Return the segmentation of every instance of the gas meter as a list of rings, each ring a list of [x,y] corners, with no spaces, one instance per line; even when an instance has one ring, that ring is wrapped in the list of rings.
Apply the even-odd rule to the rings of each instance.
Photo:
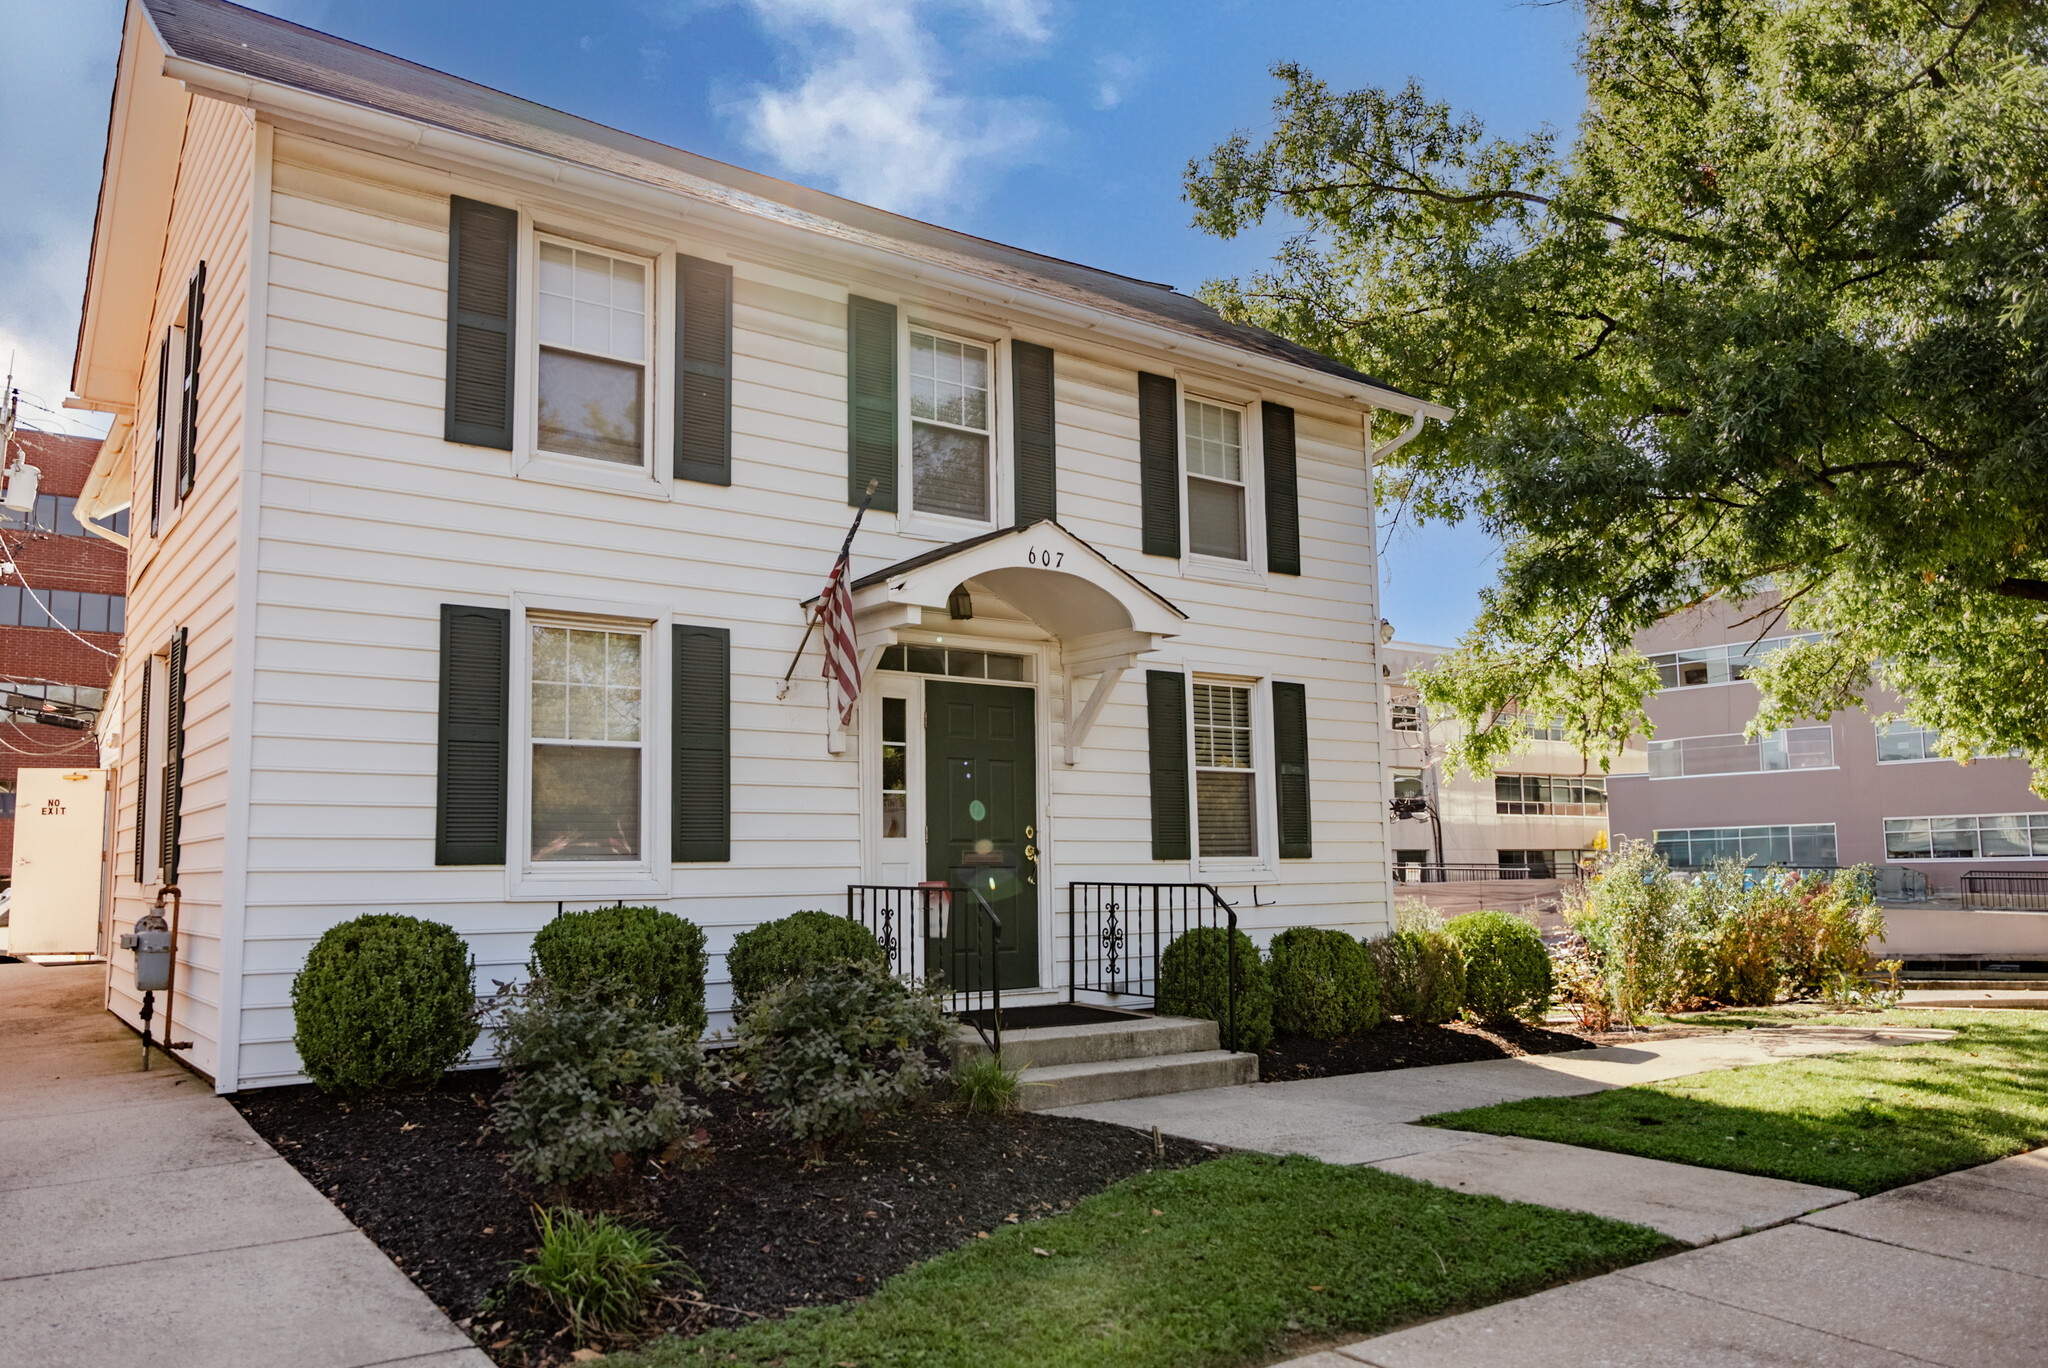
[[[119,937],[119,947],[135,952],[135,989],[144,996],[139,1015],[142,1023],[144,1050],[143,1069],[148,1071],[152,1019],[154,1015],[154,994],[159,991],[169,993],[173,986],[175,931],[159,910],[152,910],[137,920],[132,931]],[[190,1042],[172,1042],[169,1003],[167,998],[166,1037],[161,1047],[166,1050],[189,1048]],[[174,913],[178,906],[178,890],[168,887],[158,895],[157,908],[161,909],[165,896],[172,897]]]

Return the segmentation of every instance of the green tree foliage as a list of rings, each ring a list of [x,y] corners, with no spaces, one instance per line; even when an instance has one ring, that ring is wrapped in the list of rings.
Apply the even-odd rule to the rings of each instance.
[[[706,953],[704,932],[692,922],[651,907],[619,906],[588,911],[565,912],[546,924],[535,936],[529,971],[558,992],[574,992],[592,984],[607,983],[613,993],[629,992],[660,1023],[678,1026],[693,1040],[703,1035],[709,1018],[705,1006]]]
[[[1298,226],[1269,272],[1205,290],[1224,314],[1272,328],[1456,410],[1390,459],[1379,488],[1422,519],[1476,518],[1503,541],[1502,573],[1462,651],[1423,692],[1484,734],[1546,694],[1594,699],[1583,719],[1610,734],[1644,677],[1627,662],[1635,631],[1713,596],[1742,601],[1769,581],[1757,635],[1790,626],[1831,630],[1830,649],[1798,651],[1760,672],[1765,724],[1861,700],[1873,670],[1958,752],[2023,752],[2048,785],[2048,413],[2048,7],[2011,0],[1587,0],[1580,60],[1589,102],[1575,135],[1494,136],[1416,87],[1336,93],[1298,65],[1281,65],[1273,131],[1260,145],[1239,134],[1187,171],[1197,225],[1226,238],[1279,215]],[[1466,748],[1481,768],[1512,741]]]
[[[368,914],[330,928],[314,945],[292,987],[296,1047],[307,1074],[322,1090],[351,1097],[378,1090],[427,1086],[464,1057],[480,1030],[474,1017],[473,960],[464,941],[447,925],[394,914]]]

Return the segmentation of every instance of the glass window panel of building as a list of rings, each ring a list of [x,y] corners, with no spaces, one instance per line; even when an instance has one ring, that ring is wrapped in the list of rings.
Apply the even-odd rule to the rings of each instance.
[[[1674,868],[1704,868],[1724,859],[1737,859],[1748,865],[1832,868],[1838,865],[1835,824],[1788,825],[1657,830],[1654,834],[1655,849]]]
[[[538,370],[537,445],[543,451],[633,467],[645,464],[648,264],[560,242],[542,241],[538,245]]]
[[[910,409],[912,421],[912,504],[915,511],[979,521],[991,518],[991,456],[990,349],[974,343],[914,330],[911,334],[910,377]]]
[[[531,628],[530,730],[532,778],[531,815],[531,857],[536,863],[638,860],[642,852],[642,702],[645,632],[535,624]]]
[[[1193,733],[1196,771],[1199,848],[1203,857],[1254,857],[1257,853],[1250,687],[1199,682],[1193,685]]]
[[[1745,678],[1750,668],[1772,653],[1798,641],[1820,641],[1820,633],[1800,633],[1767,638],[1755,643],[1741,642],[1653,655],[1649,658],[1658,671],[1661,685],[1668,688],[1728,683]]]
[[[1652,741],[1648,742],[1648,769],[1652,779],[1769,772],[1833,767],[1833,728],[1823,725],[1780,730],[1751,740],[1738,733]]]
[[[1189,546],[1195,554],[1236,561],[1247,560],[1246,495],[1242,433],[1243,414],[1237,409],[1187,398],[1184,409],[1188,502]]]
[[[1546,815],[1569,816],[1602,815],[1608,809],[1605,777],[1513,775],[1499,775],[1495,777],[1497,815]]]
[[[1894,860],[2048,858],[2048,813],[1887,819],[1884,823],[1887,859]]]

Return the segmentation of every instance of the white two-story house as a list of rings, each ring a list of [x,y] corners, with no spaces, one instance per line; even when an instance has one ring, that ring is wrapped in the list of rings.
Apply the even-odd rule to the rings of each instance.
[[[728,1007],[722,955],[737,931],[806,906],[838,910],[982,863],[1003,867],[1003,990],[1024,1003],[1101,989],[1105,905],[1141,905],[1102,886],[1214,890],[1258,941],[1291,924],[1371,931],[1388,918],[1372,490],[1374,412],[1443,419],[1443,411],[1163,287],[945,230],[674,150],[216,0],[132,0],[127,11],[72,401],[115,416],[80,516],[132,509],[127,635],[117,685],[111,934],[126,930],[171,885],[181,892],[175,1030],[223,1092],[299,1078],[288,989],[311,943],[331,925],[372,910],[449,922],[474,946],[481,980],[517,978],[533,933],[564,905],[653,903],[708,932],[715,1025]],[[862,689],[847,721],[829,707],[810,611],[864,497],[851,563]],[[109,1007],[135,1020],[129,963],[110,965]],[[1154,954],[1133,924],[1125,957]]]

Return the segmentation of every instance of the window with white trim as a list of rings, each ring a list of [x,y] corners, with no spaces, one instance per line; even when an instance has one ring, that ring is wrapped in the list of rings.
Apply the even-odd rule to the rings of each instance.
[[[1244,415],[1241,409],[1190,398],[1184,399],[1184,441],[1187,493],[1188,546],[1192,554],[1237,562],[1249,561],[1244,440]]]
[[[913,327],[910,332],[911,504],[913,511],[986,523],[994,518],[992,348],[982,344]]]
[[[649,299],[653,263],[537,235],[538,292],[536,449],[543,454],[642,468],[647,467],[651,418],[649,359],[652,352]]]
[[[881,761],[879,773],[881,833],[884,839],[900,839],[908,836],[908,697],[885,696],[881,699],[882,713]]]
[[[1258,824],[1252,719],[1252,688],[1244,685],[1196,682],[1192,692],[1198,847],[1202,858],[1249,858],[1258,856]]]
[[[1661,687],[1685,687],[1734,682],[1745,679],[1749,671],[1770,654],[1798,642],[1818,642],[1824,639],[1821,633],[1801,633],[1652,655],[1648,658],[1658,671]]]
[[[2048,858],[2048,813],[1886,819],[1885,824],[1886,855],[1889,860]]]
[[[647,691],[648,631],[627,627],[529,621],[530,860],[536,864],[643,861],[647,847],[644,794],[647,761],[644,752],[643,701]]]

